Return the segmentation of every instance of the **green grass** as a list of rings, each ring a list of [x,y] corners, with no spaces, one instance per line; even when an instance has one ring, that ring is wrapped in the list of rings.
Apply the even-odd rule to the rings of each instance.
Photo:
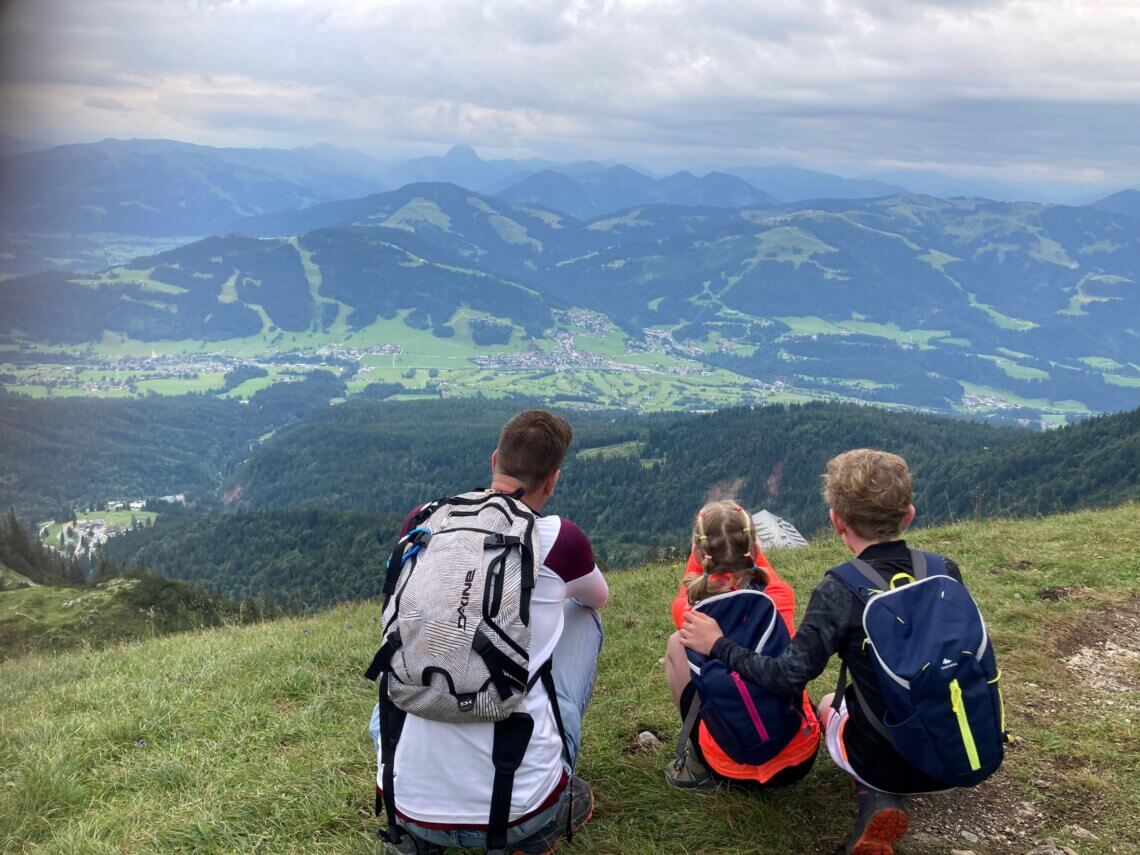
[[[1016,318],[1003,314],[990,305],[978,301],[973,293],[967,294],[971,306],[985,313],[994,324],[1003,329],[1023,331],[1032,329],[1040,325],[1033,322]]]
[[[625,442],[604,446],[599,446],[578,451],[576,457],[583,459],[607,459],[621,457],[631,457],[640,458],[646,443],[633,440]]]
[[[1123,367],[1120,363],[1110,358],[1093,356],[1081,357],[1079,361],[1093,368],[1108,372],[1118,370]]]
[[[984,358],[996,363],[1010,377],[1016,379],[1037,380],[1049,378],[1049,373],[1040,369],[1022,365],[1010,359],[994,355],[980,355]]]
[[[161,589],[178,592],[182,587],[165,580],[156,580],[152,577],[146,584],[136,579],[113,579],[94,587],[36,586],[4,591],[0,586],[0,660],[34,651],[64,650],[78,647],[87,650],[129,639],[134,642],[176,629],[183,630],[217,621],[209,621],[192,607],[174,614],[154,611],[155,600],[146,600],[146,592]],[[8,852],[4,842],[0,842],[0,851]]]
[[[1106,383],[1121,386],[1140,388],[1140,377],[1134,377],[1104,373],[1103,377]]]
[[[760,233],[756,237],[755,255],[743,261],[745,265],[754,266],[764,261],[776,261],[791,262],[797,270],[801,264],[811,261],[812,256],[836,252],[837,249],[809,233],[797,227],[779,226]]]
[[[879,323],[855,319],[833,322],[814,316],[782,316],[775,318],[790,327],[792,335],[837,335],[860,334],[878,337],[901,343],[912,343],[920,345],[930,345],[933,340],[949,338],[950,332],[946,330],[904,329],[893,323]]]
[[[59,655],[31,655],[0,664],[0,852],[374,852],[371,810],[374,762],[366,730],[375,690],[359,676],[377,642],[377,603],[349,604],[311,617],[189,633]],[[960,830],[982,834],[975,851],[1023,853],[1046,836],[1074,844],[1063,828],[1072,822],[1094,831],[1099,839],[1078,842],[1081,853],[1133,852],[1140,843],[1140,682],[1122,674],[1122,687],[1100,691],[1062,662],[1077,646],[1101,646],[1107,637],[1135,649],[1137,637],[1114,629],[1140,617],[1133,591],[1140,585],[1140,505],[1024,521],[983,522],[916,532],[914,543],[957,557],[986,615],[1001,667],[1013,743],[1001,773],[974,790],[923,800],[914,810],[914,831],[898,852],[933,854],[964,847]],[[639,730],[653,729],[668,743],[680,725],[668,699],[660,658],[671,627],[667,608],[680,576],[674,565],[611,574],[612,600],[603,613],[607,636],[585,729],[580,771],[596,788],[598,811],[570,850],[584,853],[827,852],[846,834],[854,809],[847,781],[823,754],[806,780],[792,788],[763,795],[729,792],[700,795],[669,790],[661,776],[668,752],[635,753],[627,747]],[[800,612],[823,569],[843,557],[837,541],[826,539],[769,557],[799,594]],[[1084,586],[1075,597],[1050,602],[1037,595],[1048,586]],[[810,687],[816,699],[833,686],[833,668]],[[1027,805],[1040,816],[1027,825],[1016,816]],[[1002,840],[1004,828],[1024,828],[1026,836]]]

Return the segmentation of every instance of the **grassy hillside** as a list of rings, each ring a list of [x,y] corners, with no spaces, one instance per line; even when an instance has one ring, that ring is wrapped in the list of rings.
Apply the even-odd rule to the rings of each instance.
[[[366,731],[374,690],[359,676],[376,644],[378,607],[368,603],[340,607],[314,617],[177,635],[96,652],[30,656],[0,664],[0,851],[71,852],[372,852],[372,758]],[[943,853],[952,848],[1023,853],[1050,836],[1085,853],[1132,851],[1140,845],[1140,673],[1137,669],[1140,623],[1140,504],[1116,509],[1013,522],[994,521],[921,531],[914,543],[957,557],[985,612],[1003,671],[1012,742],[1003,772],[974,791],[924,799],[914,805],[914,833],[900,850],[909,853]],[[666,610],[680,574],[677,567],[657,566],[612,575],[613,599],[604,614],[607,638],[586,730],[581,771],[596,786],[599,811],[570,851],[587,853],[828,852],[846,833],[855,808],[847,783],[824,756],[801,786],[763,796],[729,793],[706,796],[670,791],[661,774],[667,754],[631,751],[637,732],[651,729],[670,742],[680,725],[669,704],[660,660],[671,625]],[[834,540],[820,540],[801,550],[771,556],[799,593],[801,610],[821,570],[842,556]],[[833,670],[812,685],[817,698],[833,686]],[[1096,838],[1074,839],[1072,825],[1090,830]]]
[[[9,590],[0,585],[0,660],[34,651],[60,650],[83,646],[89,649],[120,641],[147,639],[163,634],[218,624],[239,617],[238,605],[179,582],[151,576],[113,578],[92,587],[37,585],[0,566],[0,584],[10,579],[16,585],[21,578],[30,586]]]
[[[15,571],[8,567],[2,562],[0,562],[0,592],[32,587],[36,584],[30,580],[25,576]]]

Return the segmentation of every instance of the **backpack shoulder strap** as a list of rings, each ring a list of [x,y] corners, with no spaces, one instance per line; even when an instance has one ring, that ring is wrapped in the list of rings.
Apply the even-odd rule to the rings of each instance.
[[[564,726],[558,699],[556,686],[553,676],[553,663],[551,658],[540,668],[537,677],[541,681],[550,701],[553,715],[562,743],[565,762],[569,767],[573,767],[575,759],[571,752],[569,739]],[[565,836],[566,843],[572,843],[573,839],[572,817],[573,813],[573,788],[569,782],[567,788],[569,803]]]
[[[400,843],[404,833],[398,822],[395,804],[394,784],[395,774],[395,752],[406,718],[406,713],[395,706],[391,701],[388,694],[388,675],[384,674],[380,679],[379,692],[381,760],[384,767],[382,789],[377,799],[377,814],[382,807],[386,815],[387,825],[386,831],[381,835],[383,839],[395,845]]]
[[[694,691],[675,747],[675,757],[678,764],[683,763],[686,755],[690,749],[690,739],[699,720],[700,706],[700,693]]]
[[[858,558],[852,558],[846,562],[830,569],[828,573],[846,584],[865,605],[873,594],[883,592],[885,582],[881,575],[868,563]]]
[[[848,561],[830,569],[828,573],[843,582],[859,599],[865,606],[873,595],[882,591],[884,581],[871,565],[859,558],[853,558]],[[833,710],[838,711],[842,702],[847,684],[847,664],[841,660],[837,683],[832,703]]]
[[[948,575],[945,559],[939,554],[910,549],[914,577],[916,581],[931,576]]]

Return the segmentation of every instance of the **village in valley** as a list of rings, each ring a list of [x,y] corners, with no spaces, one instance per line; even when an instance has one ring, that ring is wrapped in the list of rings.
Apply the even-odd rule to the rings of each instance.
[[[38,527],[40,537],[44,544],[67,557],[79,559],[93,557],[98,547],[111,538],[139,528],[153,525],[163,506],[184,505],[186,501],[185,493],[177,493],[149,499],[116,499],[105,502],[101,508],[90,507],[83,511],[75,509],[70,520],[53,520],[41,522]]]

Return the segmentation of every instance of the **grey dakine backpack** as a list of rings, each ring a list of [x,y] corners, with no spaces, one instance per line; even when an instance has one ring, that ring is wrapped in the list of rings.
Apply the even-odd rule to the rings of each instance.
[[[382,797],[389,824],[383,838],[396,844],[404,832],[398,827],[393,797],[395,748],[407,714],[460,725],[487,722],[495,723],[492,756],[495,772],[486,846],[492,852],[505,847],[514,774],[522,761],[534,726],[523,701],[535,682],[541,680],[552,705],[555,721],[565,742],[549,661],[530,677],[530,599],[535,585],[538,548],[535,513],[519,501],[522,495],[487,490],[440,499],[423,507],[413,516],[408,532],[398,540],[389,559],[383,591],[385,596],[383,643],[365,676],[380,680],[381,762],[384,768]]]
[[[392,703],[405,712],[433,720],[456,723],[503,720],[517,709],[527,690],[530,639],[529,606],[535,579],[536,534],[534,513],[513,498],[500,493],[474,492],[430,503],[418,512],[408,533],[398,543],[389,563],[385,588],[394,590],[384,609],[384,645],[391,650],[389,692]]]

